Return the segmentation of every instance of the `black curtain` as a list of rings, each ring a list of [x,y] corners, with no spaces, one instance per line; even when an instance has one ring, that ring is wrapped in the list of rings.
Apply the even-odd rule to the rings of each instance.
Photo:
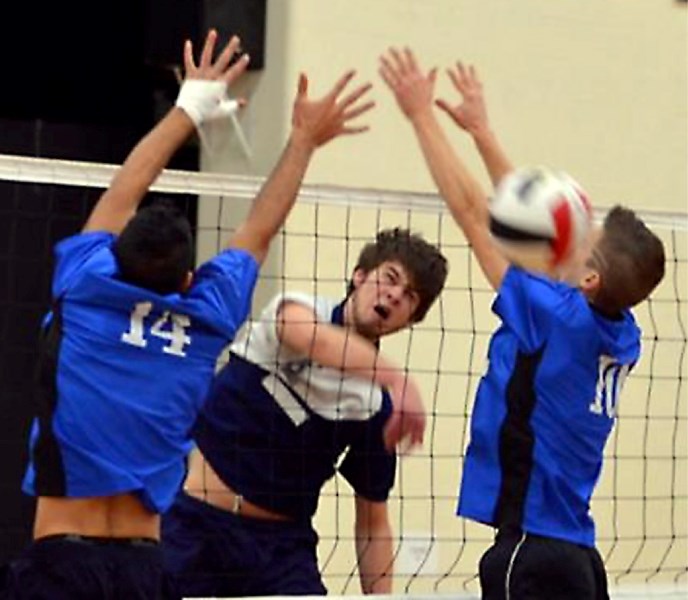
[[[3,58],[3,84],[0,93],[0,153],[120,164],[140,137],[170,108],[176,95],[177,85],[168,68],[150,61],[145,49],[151,43],[146,28],[149,3],[140,0],[50,1],[12,3],[0,24],[0,54]],[[40,323],[49,306],[53,246],[56,241],[79,231],[101,190],[76,187],[0,182],[0,466],[0,565],[16,556],[29,541],[34,501],[21,493],[20,486],[26,464],[27,437],[32,414],[32,384]],[[192,139],[174,158],[171,168],[198,169],[198,148]],[[189,216],[195,216],[194,201],[186,198]]]

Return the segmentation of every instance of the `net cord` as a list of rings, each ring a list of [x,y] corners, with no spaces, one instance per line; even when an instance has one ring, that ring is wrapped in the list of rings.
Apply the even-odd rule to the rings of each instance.
[[[70,185],[107,189],[119,165],[11,155],[0,155],[0,180],[21,182]],[[444,204],[437,194],[379,190],[327,185],[302,185],[298,201],[350,206],[360,206],[436,213],[444,211]],[[166,193],[176,193],[223,196],[238,199],[253,199],[264,181],[262,177],[208,173],[166,169],[151,187],[151,191]],[[658,211],[638,210],[637,214],[645,221],[647,225],[688,231],[688,213],[677,213]],[[602,207],[595,211],[595,218],[600,221],[606,210]]]

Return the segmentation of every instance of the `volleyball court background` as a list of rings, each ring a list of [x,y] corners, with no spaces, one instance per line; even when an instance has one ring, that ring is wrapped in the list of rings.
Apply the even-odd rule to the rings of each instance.
[[[440,246],[451,264],[446,289],[421,325],[383,340],[382,351],[404,365],[421,385],[429,417],[424,448],[400,460],[396,486],[390,504],[395,543],[394,591],[421,597],[477,593],[476,568],[479,557],[491,542],[491,530],[455,517],[456,496],[475,388],[484,369],[487,342],[496,322],[489,309],[493,297],[462,237],[437,196],[328,187],[305,186],[296,207],[274,244],[262,271],[252,311],[257,315],[268,298],[280,290],[296,290],[342,298],[360,248],[382,228],[400,226],[414,230]],[[688,224],[686,215],[647,214],[647,220],[664,240],[667,252],[667,276],[651,299],[636,312],[644,332],[644,354],[622,393],[619,421],[606,450],[606,465],[592,505],[598,528],[598,545],[607,565],[611,586],[623,588],[650,585],[649,590],[686,589],[688,539],[686,470],[688,459],[688,406],[685,383],[688,370],[686,302],[688,294]],[[261,182],[255,179],[176,172],[162,177],[156,188],[169,194],[200,195],[197,237],[199,262],[220,251]],[[353,539],[353,495],[346,481],[337,477],[324,490],[315,524],[320,535],[319,560],[325,583],[332,594],[359,594]],[[11,180],[15,205],[27,186],[40,186],[49,205],[72,196],[85,214],[88,203],[78,199],[93,198],[108,182],[116,166],[0,156],[0,179]],[[632,597],[650,597],[649,591]]]
[[[413,593],[454,593],[458,590],[477,591],[475,576],[478,559],[491,542],[492,530],[454,517],[462,460],[468,439],[468,424],[476,386],[484,369],[488,339],[497,322],[489,309],[493,296],[457,228],[435,196],[335,188],[307,187],[274,246],[263,270],[254,303],[254,315],[273,294],[284,289],[342,298],[360,248],[382,228],[404,225],[440,246],[451,264],[446,289],[423,323],[382,340],[382,351],[406,367],[420,383],[429,416],[424,448],[401,460],[390,507],[396,539],[395,591]],[[688,406],[685,382],[688,370],[686,301],[688,294],[687,220],[685,215],[663,216],[649,213],[646,217],[663,239],[667,252],[667,276],[650,301],[636,311],[644,333],[644,356],[628,380],[621,398],[619,421],[606,451],[606,465],[593,504],[600,550],[607,564],[611,585],[625,587],[651,582],[656,588],[686,584],[688,523],[686,469],[688,458]],[[344,480],[336,477],[324,491],[315,523],[321,538],[319,552],[321,569],[330,593],[359,593],[353,538],[354,502],[351,490]],[[199,235],[201,258],[209,256],[237,222],[228,199],[203,197],[199,206]]]
[[[252,101],[242,119],[254,151],[253,163],[267,172],[279,151],[274,138],[286,139],[296,73],[308,72],[314,96],[346,69],[356,66],[361,79],[375,82],[376,111],[367,120],[372,130],[363,137],[334,143],[319,154],[309,170],[308,180],[362,188],[433,190],[411,131],[376,74],[377,58],[389,45],[412,47],[424,66],[450,67],[457,59],[476,64],[484,82],[492,122],[516,164],[548,164],[566,169],[582,182],[599,208],[619,201],[643,213],[655,209],[676,215],[676,220],[648,215],[668,247],[667,277],[651,302],[636,311],[646,334],[643,359],[627,382],[621,401],[619,424],[607,449],[609,458],[592,507],[599,527],[599,544],[614,587],[634,586],[648,579],[655,589],[678,580],[685,590],[688,555],[686,547],[686,322],[686,204],[688,197],[686,6],[662,0],[632,0],[622,3],[581,0],[522,0],[516,9],[509,0],[464,0],[351,2],[333,0],[323,12],[314,0],[297,0],[291,3],[271,2],[268,23],[268,72],[251,90]],[[423,594],[478,590],[473,578],[478,557],[491,541],[491,531],[453,517],[472,399],[494,321],[489,309],[491,297],[454,224],[437,213],[388,206],[378,213],[373,196],[338,188],[353,208],[298,205],[289,221],[283,253],[267,262],[255,307],[281,286],[340,295],[361,245],[381,226],[408,225],[441,244],[451,263],[448,287],[422,326],[383,341],[382,349],[413,369],[424,390],[431,417],[424,451],[401,462],[392,509],[398,539],[396,593]],[[336,481],[327,489],[318,517],[321,565],[330,593],[358,594],[352,534],[352,504],[346,484]],[[212,170],[241,170],[245,159],[225,131],[212,137],[204,166]],[[466,135],[445,120],[451,141],[489,190],[481,162]],[[457,98],[441,73],[436,90],[441,97]],[[414,199],[400,193],[397,206],[407,206]],[[282,268],[289,275],[283,283],[275,279]]]
[[[686,12],[666,0],[626,0],[622,3],[601,3],[596,0],[522,0],[517,11],[508,0],[375,1],[328,0],[328,11],[321,11],[322,0],[276,0],[269,2],[267,72],[248,82],[252,105],[241,118],[254,154],[250,165],[226,130],[210,135],[206,168],[268,172],[284,138],[297,71],[308,71],[315,96],[347,68],[358,66],[363,78],[375,80],[375,57],[389,45],[408,44],[438,64],[449,65],[457,57],[477,63],[485,78],[492,118],[518,163],[545,162],[571,170],[597,198],[622,201],[642,211],[652,206],[671,215],[649,215],[667,245],[667,277],[651,301],[636,311],[645,333],[643,358],[625,385],[618,424],[608,446],[606,466],[593,503],[600,547],[613,587],[651,586],[633,597],[642,598],[669,587],[686,587],[688,412],[686,394],[687,259],[686,216]],[[374,193],[352,188],[307,188],[265,266],[254,305],[256,313],[272,293],[285,288],[341,297],[360,247],[382,226],[407,226],[440,244],[452,266],[446,291],[422,325],[384,341],[382,350],[407,366],[421,383],[430,417],[424,450],[402,460],[391,506],[397,553],[395,591],[420,597],[476,593],[475,571],[478,558],[491,541],[491,531],[453,517],[474,388],[483,369],[487,340],[495,322],[488,308],[492,298],[458,231],[435,198],[419,195]],[[373,129],[365,138],[332,144],[312,165],[308,180],[396,189],[432,189],[408,128],[378,84]],[[331,594],[359,595],[354,554],[352,500],[347,484],[336,478],[324,493],[316,522],[321,537],[319,562]],[[200,193],[199,258],[217,249],[242,211],[236,210],[255,192],[256,182],[237,178],[223,183],[183,176],[176,178],[173,190]],[[50,175],[47,181],[106,186],[110,171],[96,167],[73,179]],[[479,161],[463,135],[451,134],[475,172],[482,173]],[[26,167],[7,179],[41,180]],[[222,200],[207,196],[208,187],[221,188]],[[325,39],[332,52],[322,53]],[[56,194],[64,202],[70,193]],[[15,200],[21,200],[21,182]]]

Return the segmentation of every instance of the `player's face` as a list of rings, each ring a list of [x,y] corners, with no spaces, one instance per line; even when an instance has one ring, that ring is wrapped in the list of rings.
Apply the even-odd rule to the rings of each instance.
[[[560,280],[565,282],[572,286],[583,287],[584,283],[590,272],[590,268],[588,264],[595,246],[602,234],[602,228],[596,226],[591,229],[587,239],[560,271]]]
[[[419,295],[415,290],[404,267],[396,261],[387,261],[368,273],[358,270],[354,273],[353,279],[355,290],[350,298],[352,323],[358,333],[370,339],[375,339],[399,330],[409,325],[420,301]]]

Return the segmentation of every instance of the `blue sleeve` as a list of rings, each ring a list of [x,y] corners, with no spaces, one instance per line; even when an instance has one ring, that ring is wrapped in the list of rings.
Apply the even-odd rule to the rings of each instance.
[[[201,265],[195,273],[193,285],[187,296],[191,300],[200,299],[214,311],[230,331],[233,338],[234,333],[247,317],[250,311],[253,293],[257,279],[259,266],[254,257],[248,252],[238,249],[228,249]]]
[[[514,333],[518,340],[519,344],[526,353],[536,352],[543,344],[549,332],[552,312],[556,305],[558,295],[554,291],[556,284],[546,278],[529,273],[515,266],[510,266],[506,273],[492,308],[493,312],[501,319],[505,327]]]
[[[388,452],[384,445],[383,436],[383,429],[391,411],[391,401],[385,391],[383,403],[383,409],[367,423],[361,436],[350,448],[339,468],[339,472],[347,479],[357,494],[371,501],[386,501],[394,484],[396,469],[396,454]]]
[[[104,249],[112,247],[115,237],[112,233],[99,231],[82,233],[72,236],[61,241],[55,246],[55,266],[52,284],[52,290],[53,298],[58,298],[75,282],[78,276],[89,270],[99,270],[107,264],[109,269],[114,268],[114,260],[104,262],[92,260],[95,255]]]

